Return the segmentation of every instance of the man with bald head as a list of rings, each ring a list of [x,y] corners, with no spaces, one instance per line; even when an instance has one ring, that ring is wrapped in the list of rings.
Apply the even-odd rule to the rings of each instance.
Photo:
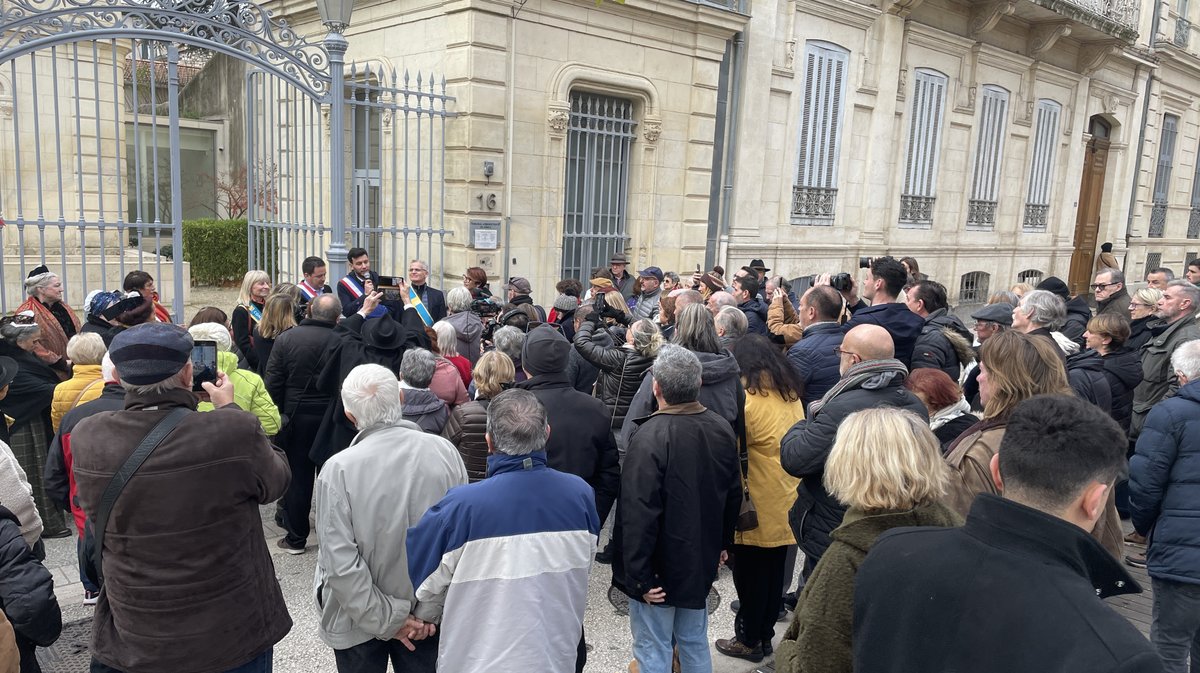
[[[902,385],[908,373],[907,368],[895,357],[893,341],[888,331],[879,325],[863,324],[849,330],[835,350],[839,358],[840,379],[821,399],[810,402],[806,419],[798,422],[790,429],[781,442],[781,464],[788,473],[801,479],[797,499],[789,515],[789,521],[799,546],[805,554],[803,573],[806,579],[830,543],[830,533],[841,524],[846,509],[824,489],[823,472],[841,422],[853,413],[874,407],[889,406],[911,411],[924,419],[928,416],[924,404]]]
[[[710,312],[715,317],[725,306],[737,307],[737,302],[731,293],[723,291],[713,293],[706,302]]]

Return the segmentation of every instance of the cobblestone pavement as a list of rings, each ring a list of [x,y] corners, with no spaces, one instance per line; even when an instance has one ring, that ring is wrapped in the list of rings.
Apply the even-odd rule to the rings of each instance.
[[[322,673],[335,671],[332,650],[323,644],[317,634],[317,617],[311,600],[312,582],[316,560],[315,537],[310,537],[309,551],[302,555],[290,555],[275,547],[275,541],[284,534],[273,522],[274,505],[262,508],[264,532],[294,625],[287,637],[275,647],[274,668],[279,673],[305,672]],[[618,613],[608,599],[610,571],[608,566],[595,564],[591,572],[588,607],[585,619],[585,630],[590,649],[586,673],[623,673],[632,659],[628,617]],[[57,596],[62,608],[64,625],[89,619],[94,608],[82,605],[83,591],[78,575],[75,538],[46,540],[47,552],[46,564],[54,575]],[[710,639],[729,637],[733,634],[733,615],[728,605],[735,595],[731,574],[722,568],[716,585],[721,602],[710,619]],[[69,651],[43,653],[46,673],[63,673],[88,670],[74,666],[70,660],[84,661],[84,656],[71,657]],[[744,673],[757,669],[753,664],[723,656],[713,649],[714,673]],[[779,623],[776,643],[786,627],[786,623]],[[180,553],[203,553],[203,550],[180,549]],[[63,650],[70,650],[70,642],[60,641]]]

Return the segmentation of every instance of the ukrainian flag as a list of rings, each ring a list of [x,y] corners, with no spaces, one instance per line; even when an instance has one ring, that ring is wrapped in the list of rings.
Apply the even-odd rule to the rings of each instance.
[[[423,322],[427,327],[431,327],[434,322],[430,313],[421,300],[415,289],[410,286],[408,290],[409,301],[408,306],[416,311],[421,318]]]

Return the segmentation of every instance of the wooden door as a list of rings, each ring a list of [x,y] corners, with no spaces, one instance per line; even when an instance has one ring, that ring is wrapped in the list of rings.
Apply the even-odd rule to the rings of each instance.
[[[1099,229],[1107,160],[1110,142],[1107,138],[1093,137],[1087,147],[1081,182],[1074,240],[1074,248],[1069,276],[1070,291],[1072,295],[1089,294],[1096,252],[1098,248],[1097,239]]]

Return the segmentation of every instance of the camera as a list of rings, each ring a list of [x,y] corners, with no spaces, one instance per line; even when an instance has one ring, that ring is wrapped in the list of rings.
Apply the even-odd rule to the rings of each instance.
[[[842,272],[831,277],[830,282],[830,286],[834,289],[840,292],[847,292],[853,287],[853,280],[850,273]]]
[[[874,259],[873,257],[860,257],[858,261],[858,269],[869,269]]]

